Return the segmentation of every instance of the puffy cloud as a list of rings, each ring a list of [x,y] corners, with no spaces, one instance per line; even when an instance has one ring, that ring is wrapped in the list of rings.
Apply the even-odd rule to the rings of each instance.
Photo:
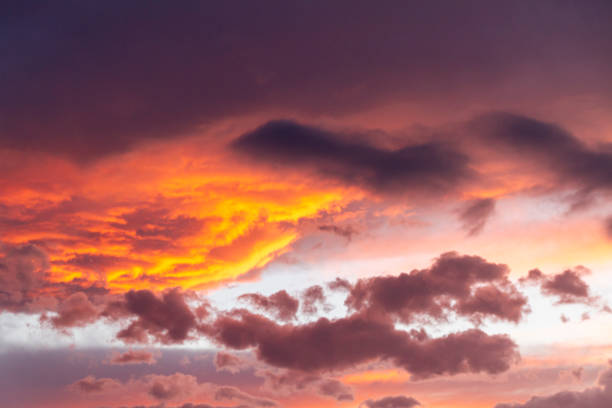
[[[375,191],[393,194],[409,191],[431,192],[444,193],[456,189],[458,184],[472,177],[472,172],[468,165],[468,158],[461,153],[445,145],[434,142],[411,145],[395,150],[387,150],[357,142],[343,140],[342,136],[329,131],[302,125],[289,121],[275,121],[266,124],[238,138],[232,145],[234,149],[260,160],[283,164],[287,166],[299,166],[318,171],[324,176],[331,177],[348,184],[361,186]]]
[[[598,382],[598,386],[580,391],[564,391],[553,395],[542,397],[534,397],[524,403],[516,403],[512,404],[504,403],[495,405],[495,408],[606,408],[612,406],[612,368],[609,368],[601,374]]]
[[[557,298],[557,302],[561,304],[578,303],[593,304],[597,299],[591,295],[589,285],[580,277],[589,271],[581,266],[574,269],[568,269],[560,273],[551,275],[547,275],[536,269],[530,270],[527,276],[520,280],[524,283],[534,282],[539,284],[543,294]]]
[[[273,366],[306,372],[320,372],[346,369],[362,363],[380,359],[387,360],[411,373],[414,378],[422,378],[437,375],[449,375],[465,372],[499,373],[507,370],[518,357],[515,343],[504,335],[488,335],[480,330],[474,329],[437,338],[419,339],[404,331],[397,330],[391,322],[372,319],[361,313],[335,320],[322,319],[303,325],[280,325],[264,317],[241,310],[219,316],[210,326],[205,328],[206,333],[224,346],[235,349],[255,348],[258,356],[261,360]]]
[[[254,293],[241,295],[239,299],[248,301],[257,307],[273,314],[277,318],[281,320],[286,321],[293,319],[298,311],[299,301],[288,294],[284,289],[269,296]]]
[[[109,305],[106,310],[106,314],[115,319],[122,314],[135,315],[138,317],[129,326],[118,333],[117,337],[127,342],[146,342],[149,335],[164,343],[178,343],[187,339],[190,331],[197,326],[196,317],[185,301],[183,294],[179,289],[172,289],[166,291],[159,297],[149,290],[128,291],[121,302]]]
[[[481,199],[476,199],[469,202],[459,211],[459,218],[463,225],[463,228],[467,231],[469,235],[476,235],[481,232],[489,218],[492,216],[495,210],[495,200],[491,198],[485,198]]]
[[[403,273],[398,276],[383,276],[360,280],[351,288],[346,304],[351,308],[360,311],[366,311],[383,316],[393,316],[404,322],[410,322],[419,316],[431,316],[435,318],[443,318],[450,310],[478,321],[487,316],[503,320],[518,322],[526,311],[527,300],[508,279],[509,271],[507,265],[490,263],[477,256],[463,256],[450,252],[441,255],[430,268]]]
[[[121,354],[115,353],[111,356],[110,361],[111,364],[123,365],[126,364],[154,364],[156,361],[155,355],[153,353],[143,350],[129,350]]]
[[[361,403],[359,407],[370,408],[411,408],[416,406],[421,405],[418,401],[411,397],[401,396],[389,396],[381,399],[375,400],[367,400]]]

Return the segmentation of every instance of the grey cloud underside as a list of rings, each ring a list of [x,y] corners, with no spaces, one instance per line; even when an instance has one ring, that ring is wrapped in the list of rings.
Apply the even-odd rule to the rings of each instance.
[[[607,145],[595,146],[590,146],[557,124],[541,121],[531,117],[504,112],[494,112],[476,118],[468,124],[468,129],[474,133],[479,141],[493,151],[512,154],[523,161],[537,164],[541,171],[547,172],[555,176],[559,185],[572,185],[586,193],[612,189],[612,150]]]
[[[441,193],[455,189],[463,182],[474,176],[474,171],[469,168],[467,156],[445,144],[433,141],[421,144],[409,145],[396,150],[388,150],[362,143],[342,139],[340,135],[317,128],[303,125],[289,121],[276,121],[268,123],[253,131],[243,135],[232,143],[232,148],[261,162],[315,170],[319,173],[350,185],[359,185],[372,190],[392,194],[412,190]]]
[[[433,195],[444,196],[462,191],[467,186],[485,185],[490,187],[492,182],[500,182],[479,171],[483,152],[489,159],[505,163],[509,168],[522,172],[528,171],[533,180],[547,180],[544,191],[573,192],[572,209],[584,206],[594,194],[609,193],[612,189],[612,151],[608,146],[588,144],[558,125],[523,115],[505,112],[489,112],[448,129],[438,129],[433,136],[423,142],[408,144],[396,149],[386,149],[372,144],[378,140],[364,134],[333,131],[286,120],[271,121],[235,139],[230,145],[233,150],[252,159],[254,163],[314,172],[321,176],[347,185],[360,187],[378,194],[397,195],[408,193],[412,200]],[[490,198],[469,201],[459,211],[459,218],[469,235],[479,234],[495,209],[495,200]],[[513,174],[504,174],[501,179],[511,178]],[[384,139],[391,135],[378,135]]]

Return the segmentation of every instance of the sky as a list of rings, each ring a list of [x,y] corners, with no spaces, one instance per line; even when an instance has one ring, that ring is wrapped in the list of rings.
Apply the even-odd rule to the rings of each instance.
[[[612,131],[612,4],[608,1],[387,0],[381,1],[59,1],[6,1],[0,11],[0,405],[5,408],[603,408],[612,406]]]

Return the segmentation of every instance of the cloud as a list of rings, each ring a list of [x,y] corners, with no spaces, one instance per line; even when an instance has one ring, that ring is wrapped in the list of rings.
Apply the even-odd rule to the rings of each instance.
[[[598,300],[592,296],[588,284],[580,277],[589,271],[582,267],[578,267],[574,269],[568,269],[560,273],[551,275],[547,275],[536,269],[530,270],[527,277],[521,279],[522,282],[531,282],[539,284],[543,294],[557,298],[557,304],[568,304],[577,303],[592,304]]]
[[[314,314],[318,312],[317,304],[321,304],[325,307],[326,306],[325,301],[326,300],[325,295],[323,289],[320,285],[315,285],[310,287],[303,291],[302,296],[302,309],[303,313],[310,314]]]
[[[98,379],[92,376],[88,376],[77,381],[70,386],[73,389],[80,392],[89,394],[90,393],[97,393],[101,392],[106,391],[110,388],[119,387],[120,383],[112,379],[108,378],[100,378]]]
[[[147,377],[148,387],[148,393],[156,399],[161,400],[166,400],[193,395],[200,387],[197,380],[194,376],[180,373],[176,373],[168,376],[158,375],[152,375]]]
[[[239,299],[247,301],[259,308],[273,314],[277,318],[284,321],[294,319],[299,307],[299,301],[288,294],[284,289],[269,296],[254,293],[241,295]]]
[[[123,365],[128,364],[152,364],[156,363],[156,359],[154,354],[150,352],[143,350],[129,350],[121,354],[115,353],[111,356],[110,361],[111,364]]]
[[[394,1],[380,6],[375,14],[366,4],[340,1],[335,4],[296,4],[276,1],[266,5],[247,5],[237,9],[223,2],[203,8],[201,2],[183,2],[179,7],[140,1],[128,3],[66,4],[43,12],[41,8],[9,7],[2,58],[4,69],[0,89],[0,112],[4,120],[0,132],[0,146],[26,150],[52,151],[83,161],[127,150],[146,140],[177,137],[215,119],[283,108],[298,113],[332,115],[354,113],[395,101],[422,105],[428,108],[492,103],[505,105],[516,101],[517,88],[536,104],[563,95],[605,94],[609,90],[605,68],[610,65],[608,7],[605,2],[557,4],[546,0],[529,13],[513,2],[500,6],[481,1],[470,11],[458,5],[446,5],[443,14],[436,2],[417,8],[401,8]],[[533,79],[540,86],[525,88],[525,77]],[[90,27],[85,35],[75,36],[82,26]],[[572,81],[578,75],[589,80]],[[350,4],[351,18],[345,16]],[[113,23],[113,33],[105,29]],[[431,24],[443,18],[443,24]],[[448,32],[459,33],[449,38]]]
[[[57,311],[58,315],[50,319],[53,326],[60,329],[65,328],[83,326],[92,323],[97,320],[100,312],[96,306],[92,304],[86,294],[82,292],[78,292],[71,295],[60,303]]]
[[[506,403],[498,404],[494,408],[606,408],[612,406],[612,369],[608,369],[601,374],[598,382],[598,386],[586,389],[578,392],[572,391],[564,391],[553,395],[542,397],[534,397],[522,404],[518,403],[510,404]]]
[[[214,360],[214,364],[217,371],[227,371],[233,374],[235,374],[242,370],[246,369],[248,367],[242,359],[234,355],[220,351],[216,353]]]
[[[604,223],[604,230],[608,238],[612,239],[612,216],[608,217],[607,217]]]
[[[332,281],[327,284],[328,288],[335,291],[338,290],[348,291],[350,292],[353,288],[353,287],[348,280],[338,277],[336,277],[334,281]]]
[[[347,184],[363,187],[379,193],[398,194],[408,191],[430,193],[445,193],[455,190],[459,184],[471,178],[473,174],[466,156],[446,145],[435,142],[411,145],[395,150],[387,150],[359,142],[346,140],[341,135],[314,127],[306,126],[290,121],[273,121],[241,136],[232,143],[232,148],[251,157],[257,161],[309,169]]]
[[[322,231],[330,232],[345,238],[350,242],[352,238],[358,232],[351,226],[344,227],[336,225],[321,225],[317,228]]]
[[[197,323],[195,316],[185,301],[183,294],[180,290],[175,288],[166,291],[159,297],[149,290],[130,291],[125,294],[123,300],[117,304],[108,306],[105,312],[112,318],[117,318],[122,314],[127,313],[138,317],[129,326],[118,333],[117,338],[127,342],[146,342],[150,334],[156,339],[164,343],[179,343],[187,339],[191,330],[195,328]]]
[[[545,122],[525,116],[504,112],[494,112],[479,117],[473,120],[469,126],[473,130],[479,135],[484,146],[492,151],[503,152],[511,154],[521,162],[529,161],[530,165],[546,171],[554,176],[558,186],[570,185],[579,189],[580,195],[574,205],[577,206],[584,202],[585,196],[593,192],[602,190],[609,191],[612,187],[612,151],[605,147],[598,148],[589,146],[564,129],[555,124]]]
[[[527,310],[527,300],[508,279],[509,268],[505,265],[490,263],[480,257],[462,255],[452,252],[441,254],[430,268],[403,273],[398,276],[382,276],[359,280],[351,289],[345,302],[351,309],[373,313],[383,316],[392,316],[406,323],[410,323],[420,316],[430,316],[434,318],[444,318],[450,311],[479,321],[486,317],[515,322],[519,322]],[[456,302],[450,304],[451,299]]]
[[[472,200],[466,204],[459,214],[459,218],[463,224],[463,228],[467,231],[470,236],[476,235],[481,232],[489,218],[493,215],[495,208],[495,200],[491,198],[484,198],[482,199],[478,199]]]
[[[353,401],[354,397],[351,388],[339,381],[334,379],[327,379],[320,383],[318,387],[319,393],[322,395],[332,397],[339,401]]]
[[[370,408],[410,408],[421,405],[418,401],[411,397],[399,396],[389,396],[381,399],[375,400],[367,400],[361,403],[359,407]]]
[[[184,400],[190,398],[202,400],[229,401],[240,403],[239,407],[274,407],[279,406],[277,402],[269,399],[257,397],[232,386],[219,385],[207,382],[201,382],[193,375],[177,372],[169,375],[151,374],[137,378],[133,377],[124,382],[108,378],[102,378],[98,379],[90,375],[68,386],[74,391],[85,394],[97,393],[101,401],[105,398],[116,399],[118,395],[128,395],[141,401],[154,400],[158,401],[162,404],[154,407],[165,407],[167,403]],[[179,408],[193,408],[204,407],[211,408],[215,406],[206,403],[198,405],[184,403]]]
[[[284,370],[280,373],[276,370],[258,370],[257,375],[264,378],[264,388],[276,394],[282,393],[292,395],[306,391],[326,397],[332,398],[338,401],[352,401],[354,398],[352,388],[340,381],[336,379],[310,373],[305,373],[297,371]]]
[[[235,349],[255,348],[258,358],[272,366],[306,372],[321,372],[345,369],[359,364],[381,359],[389,361],[411,373],[414,378],[422,378],[438,375],[449,375],[465,372],[484,372],[493,374],[505,371],[518,357],[515,343],[504,335],[488,335],[480,330],[474,329],[437,338],[417,339],[405,331],[397,330],[391,322],[372,319],[361,313],[335,320],[322,319],[303,325],[280,325],[264,317],[240,309],[220,316],[209,326],[203,329],[207,335],[223,346]]]
[[[170,239],[177,239],[183,236],[188,236],[197,233],[201,228],[203,224],[203,220],[183,215],[172,217],[168,208],[142,208],[120,215],[124,222],[111,224],[118,228],[134,231],[137,236],[144,237],[159,236]]]
[[[38,247],[30,244],[16,245],[0,243],[0,311],[6,310],[15,312],[37,310],[38,290],[45,285],[50,264],[48,255]]]

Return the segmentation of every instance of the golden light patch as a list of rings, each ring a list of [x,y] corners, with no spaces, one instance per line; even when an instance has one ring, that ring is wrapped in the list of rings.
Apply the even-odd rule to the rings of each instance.
[[[317,217],[322,212],[330,213],[338,210],[351,196],[345,189],[320,183],[316,180],[305,180],[303,175],[276,174],[247,167],[218,151],[201,152],[194,148],[189,157],[185,157],[185,147],[170,147],[166,150],[158,149],[155,155],[134,152],[88,168],[72,168],[68,182],[57,190],[32,194],[29,185],[12,192],[9,209],[16,225],[3,237],[4,241],[15,243],[34,242],[48,253],[51,265],[49,278],[55,282],[65,282],[75,279],[103,282],[113,291],[147,288],[160,290],[168,287],[201,288],[232,279],[263,266],[282,253],[299,237],[301,220]],[[44,178],[44,162],[39,173]]]

